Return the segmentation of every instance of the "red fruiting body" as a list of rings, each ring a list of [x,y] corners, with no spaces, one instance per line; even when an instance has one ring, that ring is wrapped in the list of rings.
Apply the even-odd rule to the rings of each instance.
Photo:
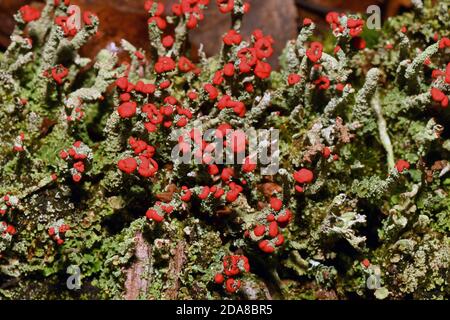
[[[271,238],[275,238],[278,234],[278,226],[277,222],[273,221],[275,222],[271,222],[269,226],[269,235]]]
[[[11,235],[15,235],[16,234],[16,230],[14,226],[10,225],[8,225],[6,229],[6,232]]]
[[[273,210],[278,211],[280,211],[282,207],[283,204],[281,200],[277,198],[273,198],[275,197],[271,198],[270,203],[271,206]]]
[[[146,213],[146,217],[150,220],[152,220],[158,223],[162,222],[164,219],[164,217],[159,215],[157,211],[152,209],[149,209]]]
[[[439,42],[439,48],[442,49],[447,48],[445,47],[450,47],[450,39],[446,37],[443,37]]]
[[[178,62],[178,69],[182,72],[187,72],[191,71],[195,69],[195,66],[188,58],[181,56]]]
[[[290,74],[288,77],[288,83],[291,87],[292,86],[300,82],[301,80],[301,76],[297,74]]]
[[[20,7],[19,11],[24,22],[27,23],[34,21],[39,19],[41,15],[40,11],[28,5],[27,5]]]
[[[233,255],[231,256],[225,256],[223,262],[224,271],[225,275],[230,276],[235,276],[239,274],[240,272],[240,270],[238,266],[238,261],[240,260],[240,256],[237,256]]]
[[[235,202],[238,196],[239,196],[239,192],[235,190],[230,190],[232,191],[227,192],[226,197],[226,201],[230,203],[234,202],[234,200]]]
[[[343,92],[342,91],[344,90],[345,86],[345,84],[339,83],[335,85],[336,90]]]
[[[313,181],[314,177],[314,175],[312,171],[304,168],[294,173],[294,178],[297,182],[302,184],[306,183],[310,183]]]
[[[432,87],[431,91],[431,95],[433,100],[440,103],[443,108],[449,107],[448,106],[449,100],[447,96],[440,90],[434,87]]]
[[[326,16],[326,21],[330,24],[339,24],[339,14],[336,12],[329,12]]]
[[[260,249],[264,252],[269,254],[274,252],[275,250],[274,246],[269,242],[271,241],[265,240],[261,240],[258,245]]]
[[[286,209],[283,214],[279,215],[277,218],[277,222],[283,225],[288,224],[292,216],[292,212],[288,209]]]
[[[319,86],[319,89],[324,90],[328,89],[330,85],[330,81],[328,77],[324,76],[322,76],[318,78],[320,79],[315,80],[314,83]]]
[[[83,20],[84,24],[89,26],[93,25],[93,18],[96,18],[96,15],[88,11],[85,11],[83,14]]]
[[[238,45],[241,43],[242,39],[242,37],[236,30],[232,29],[233,30],[229,30],[225,36],[224,35],[223,40],[224,44],[228,45],[229,46],[234,45]]]
[[[224,75],[229,77],[233,76],[235,71],[234,64],[230,63],[228,63],[224,66],[223,71],[223,73]]]
[[[203,188],[201,192],[198,196],[201,200],[205,200],[208,196],[210,193],[210,188],[206,186],[204,187]]]
[[[223,83],[224,81],[223,75],[223,71],[221,70],[220,70],[216,72],[213,78],[213,81],[212,81],[214,85],[219,85]]]
[[[212,164],[208,166],[208,173],[213,176],[218,174],[219,173],[219,169],[216,164]]]
[[[192,91],[188,93],[188,98],[191,100],[196,100],[198,96],[198,94],[196,92]]]
[[[225,137],[227,133],[227,131],[231,131],[232,129],[231,125],[228,124],[228,123],[224,123],[220,125],[219,125],[216,130],[215,135],[216,137],[221,138]]]
[[[253,232],[256,237],[260,237],[263,236],[266,230],[265,226],[263,225],[259,225],[254,228]]]
[[[259,39],[258,39],[254,45],[254,46],[256,53],[256,57],[259,59],[269,58],[273,53],[273,50],[272,45],[273,39],[270,37],[264,37]]]
[[[224,274],[219,273],[215,275],[214,280],[216,284],[223,284],[223,283],[225,279],[223,275]]]
[[[361,262],[362,265],[366,268],[368,268],[370,265],[371,264],[369,260],[367,258],[362,261]]]
[[[170,87],[171,83],[171,81],[169,80],[164,80],[166,81],[162,81],[159,86],[160,89],[166,89]]]
[[[232,11],[234,7],[234,0],[216,0],[216,2],[220,12],[223,13],[227,13]]]
[[[167,35],[162,38],[161,42],[165,48],[169,48],[173,46],[174,42],[174,38],[170,35]]]
[[[282,245],[283,244],[285,240],[284,241],[284,237],[281,233],[279,234],[278,234],[276,239],[275,244],[277,247]]]
[[[364,24],[364,20],[360,19],[355,19],[349,18],[347,21],[347,26],[349,29],[349,33],[351,37],[357,37],[362,33]]]
[[[161,30],[162,30],[166,29],[167,25],[167,23],[165,19],[158,16],[153,16],[155,17],[150,17],[147,22],[148,22],[149,25],[153,24],[151,23],[155,23],[157,27]]]
[[[130,174],[135,171],[137,167],[137,163],[135,159],[133,158],[128,158],[120,160],[119,159],[118,165],[119,169],[124,172],[128,174]]]
[[[135,51],[134,55],[140,60],[142,60],[146,57],[139,51]]]
[[[409,170],[410,166],[410,165],[407,161],[403,160],[398,160],[395,166],[395,167],[399,173],[401,173],[405,170]]]
[[[121,90],[125,91],[127,89],[128,85],[128,78],[126,77],[122,77],[116,80],[116,82],[117,88],[118,86]]]
[[[211,84],[205,84],[204,86],[204,90],[208,93],[210,101],[211,100],[216,100],[218,96],[218,90]]]
[[[233,168],[224,168],[222,171],[221,175],[221,179],[225,182],[227,182],[233,177],[235,173]]]
[[[331,151],[329,147],[324,147],[322,151],[322,154],[324,158],[328,159],[330,157],[331,153]]]
[[[222,188],[218,188],[216,192],[215,192],[213,196],[217,199],[222,197],[225,192]]]
[[[255,71],[254,71],[256,76],[262,79],[265,79],[270,77],[271,71],[271,67],[268,63],[261,61],[258,60],[256,64]]]
[[[450,84],[450,63],[448,63],[446,68],[445,77],[445,82],[449,84]]]
[[[131,99],[131,95],[128,93],[124,93],[120,95],[120,100],[123,102],[127,102]]]
[[[226,284],[226,288],[227,292],[231,293],[235,293],[240,287],[241,286],[241,282],[240,280],[236,280],[232,278],[228,279],[227,278]],[[231,1],[233,0],[229,0]]]
[[[315,63],[321,59],[323,50],[323,45],[319,42],[312,42],[309,49],[306,52],[306,54],[310,61],[311,61],[314,63]]]
[[[155,65],[155,72],[160,73],[168,72],[171,71],[175,70],[176,65],[173,59],[169,57],[159,57],[158,60]]]
[[[132,117],[136,114],[136,110],[137,106],[136,102],[125,102],[119,106],[117,110],[121,118],[130,118]]]
[[[182,188],[184,191],[184,195],[181,196],[180,199],[185,202],[189,202],[191,198],[192,194],[192,192],[186,187],[182,187]]]
[[[154,14],[155,16],[159,16],[163,14],[164,12],[164,4],[157,1],[156,2],[152,0],[146,0],[144,4],[144,8],[148,13],[151,9],[152,10],[154,4],[156,3],[156,9]]]
[[[254,160],[253,161],[250,157],[246,157],[242,166],[242,171],[246,173],[249,173],[254,171],[257,167],[257,165]]]
[[[81,161],[76,162],[73,166],[73,168],[77,170],[78,172],[83,173],[85,169],[84,163]]]
[[[53,68],[52,67],[51,73],[53,78],[58,85],[60,85],[63,83],[63,79],[69,74],[68,69],[61,65],[60,66]]]
[[[312,24],[314,22],[309,18],[305,18],[303,21],[303,26],[308,26]]]

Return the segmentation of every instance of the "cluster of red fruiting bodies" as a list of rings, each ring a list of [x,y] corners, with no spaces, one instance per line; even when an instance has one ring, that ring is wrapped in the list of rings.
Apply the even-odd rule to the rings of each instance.
[[[127,77],[122,77],[115,82],[120,92],[121,105],[116,109],[120,117],[124,119],[133,118],[138,114],[144,119],[144,126],[150,134],[151,133],[157,131],[158,127],[171,128],[174,124],[178,127],[183,127],[187,125],[189,120],[192,119],[192,114],[190,110],[181,106],[180,102],[174,96],[166,96],[163,101],[164,105],[158,107],[153,103],[148,103],[140,106],[131,98],[133,98],[131,94],[138,95],[142,95],[146,96],[151,95],[155,92],[156,88],[155,84],[146,84],[139,80],[135,85],[129,81]],[[167,89],[167,87],[161,85],[166,83],[166,81],[162,81],[160,85],[160,89]]]
[[[139,175],[145,178],[153,177],[158,169],[158,165],[156,161],[152,158],[155,153],[155,148],[149,145],[145,141],[131,137],[130,137],[128,141],[129,144],[133,150],[135,155],[134,157],[130,157],[119,160],[118,165],[119,169],[127,174],[131,174],[137,169]]]
[[[26,6],[22,6],[19,10],[20,16],[21,14],[22,20],[26,23],[28,23],[37,20],[41,17],[41,14],[39,10],[35,8],[28,5],[24,5]]]
[[[364,39],[359,36],[363,33],[363,28],[365,23],[363,19],[357,18],[346,17],[346,14],[340,14],[336,12],[329,12],[326,17],[326,21],[330,24],[334,34],[337,37],[344,36],[348,36],[352,39],[351,43],[354,48],[360,50],[366,48],[366,43]],[[346,18],[346,25],[342,25],[341,18]]]
[[[16,234],[16,230],[14,226],[10,224],[9,224],[5,221],[0,221],[0,236],[2,239],[6,239]]]
[[[196,196],[199,200],[204,201],[211,200],[226,203],[233,203],[243,191],[243,187],[236,182],[231,180],[235,175],[234,169],[229,167],[225,167],[220,175],[223,185],[221,186],[207,186],[192,188],[191,189],[186,186],[182,187],[178,195],[179,200],[186,203],[191,202],[193,196]],[[172,213],[177,200],[172,200],[171,203],[165,204],[158,202],[146,212],[146,217],[151,221],[159,223],[164,221],[166,215]],[[241,184],[245,185],[246,181],[242,179]],[[218,169],[217,165],[210,165],[212,166]],[[216,176],[220,176],[218,170]]]
[[[231,255],[223,257],[223,271],[215,275],[214,279],[215,283],[219,285],[223,285],[225,289],[228,293],[234,293],[239,290],[242,284],[241,280],[235,278],[243,274],[250,271],[250,267],[249,262],[247,257],[242,255]]]
[[[70,230],[70,226],[66,224],[61,220],[51,225],[48,229],[48,235],[59,245],[60,245],[64,244],[65,240],[65,236],[66,232]]]
[[[0,198],[0,218],[5,218],[10,220],[12,219],[11,214],[15,207],[18,205],[19,201],[17,197],[8,194]],[[4,221],[0,221],[0,237],[4,239],[9,238],[17,233],[16,228],[12,225]]]
[[[78,13],[72,9],[68,11],[68,16],[59,16],[55,17],[54,23],[60,27],[63,31],[66,37],[72,37],[76,36],[79,31],[76,27],[69,24],[68,25],[69,17]],[[43,76],[46,77],[52,77],[57,85],[62,85],[65,78],[69,75],[69,70],[62,65],[59,65],[54,67],[49,70],[45,70]],[[40,19],[42,13],[37,9],[28,5],[20,7],[19,12],[21,17],[24,22],[27,23]],[[94,22],[94,19],[98,19],[96,15],[88,11],[84,11],[82,15],[82,19],[85,26],[93,26]],[[62,1],[56,0],[54,2],[55,7],[60,6],[58,5],[63,4],[67,7],[71,6],[70,5],[70,0],[66,0]]]
[[[14,143],[13,150],[16,152],[23,152],[25,149],[23,142],[25,138],[25,135],[22,131],[16,138]]]
[[[0,217],[2,217],[6,215],[12,211],[18,204],[19,201],[17,197],[16,196],[12,196],[7,194],[6,196],[0,197]]]
[[[72,177],[72,180],[76,183],[80,182],[82,176],[86,169],[86,162],[92,157],[90,148],[87,145],[80,141],[76,141],[70,149],[66,150],[61,150],[59,154],[60,158],[66,161],[71,164],[70,172]]]
[[[43,76],[47,78],[52,77],[56,84],[58,85],[62,85],[64,81],[64,79],[68,76],[69,72],[69,70],[62,65],[58,65],[58,66],[52,68],[48,71],[44,71]]]
[[[117,112],[122,119],[131,119],[137,116],[144,120],[144,127],[150,133],[174,127],[185,127],[192,118],[192,112],[179,100],[165,92],[173,85],[169,77],[178,73],[192,73],[196,76],[201,75],[201,69],[186,57],[182,56],[177,60],[169,56],[160,56],[153,67],[157,77],[154,84],[139,80],[135,84],[130,81],[127,74],[116,81],[120,102]],[[229,54],[220,69],[216,71],[210,82],[202,84],[202,90],[187,92],[186,96],[192,102],[204,99],[215,104],[219,110],[230,109],[239,117],[245,117],[247,111],[244,103],[233,98],[226,90],[226,86],[235,81],[238,76],[255,76],[255,80],[247,80],[242,85],[245,92],[254,93],[254,82],[270,78],[271,68],[266,61],[273,53],[273,39],[259,30],[253,31],[249,45],[241,48],[243,39],[239,32],[233,29],[227,32],[222,39],[226,54],[239,47],[235,55]],[[208,165],[208,173],[223,184],[190,188],[183,186],[179,194],[179,199],[184,202],[190,202],[193,194],[203,201],[209,199],[223,200],[228,203],[236,202],[246,183],[245,179],[239,180],[233,168],[225,166],[222,170],[203,157],[203,163]],[[245,232],[245,237],[258,242],[258,247],[265,253],[272,253],[286,241],[280,230],[287,227],[293,216],[291,210],[284,208],[281,199],[272,196],[265,220]],[[131,136],[128,141],[135,155],[118,160],[118,168],[127,175],[136,172],[144,178],[153,177],[158,170],[158,163],[153,159],[156,150],[144,141]],[[241,287],[241,280],[234,278],[244,272],[249,272],[248,259],[244,256],[226,256],[223,261],[224,271],[215,276],[215,283],[224,284],[227,292],[234,293]],[[326,18],[336,35],[350,36],[353,48],[360,50],[365,48],[365,41],[360,36],[365,22],[361,19],[348,18],[345,27],[341,23],[342,15],[332,12]],[[175,16],[185,18],[187,29],[195,28],[199,21],[203,20],[203,8],[209,4],[210,0],[182,0],[172,6],[172,11]],[[76,182],[80,181],[84,172],[87,153],[82,152],[87,146],[78,140],[68,151],[60,151],[61,158],[72,163],[72,179]],[[145,2],[145,9],[153,14],[147,23],[154,24],[161,30],[167,30],[168,21],[164,17],[164,4],[150,0]],[[156,202],[155,206],[147,211],[146,216],[151,221],[162,222],[165,216],[174,212],[174,206],[170,203]],[[296,191],[303,192],[306,185],[312,183],[314,179],[313,171],[303,168],[293,174]],[[323,45],[319,42],[312,42],[306,52],[307,57],[317,70],[321,68],[319,62],[323,54]],[[60,86],[68,75],[68,69],[61,65],[52,68],[45,75],[52,78]],[[70,227],[60,223],[49,228],[48,233],[59,244],[64,243],[64,234]],[[40,11],[24,5],[20,10],[23,20],[27,22],[39,19]],[[67,23],[68,17],[64,16],[55,18],[55,23],[62,28],[66,36],[74,37],[78,30],[70,29]],[[219,10],[223,13],[233,12],[235,0],[216,0]],[[448,104],[448,99],[442,91],[433,87],[431,93],[433,100],[440,103],[445,108]],[[320,75],[313,82],[320,90],[327,90],[330,86],[330,79],[325,75]],[[201,151],[208,149],[208,143],[196,135],[195,129],[191,129],[191,138]],[[245,150],[245,143],[238,143],[240,137],[232,136],[231,142],[233,151],[237,153]],[[162,33],[161,42],[165,48],[171,48],[175,41],[174,36]],[[450,84],[450,67],[444,72],[436,69],[432,78],[445,77],[445,81]],[[227,130],[232,129],[231,125],[224,123],[217,127],[216,134],[223,137],[227,135]],[[248,157],[242,166],[243,173],[250,173],[256,169],[256,164],[250,163]],[[150,97],[161,98],[160,106],[155,103],[147,103],[140,106],[135,102]],[[288,85],[293,86],[301,81],[300,74],[292,73],[287,78]],[[401,159],[395,166],[399,173],[409,169],[409,163]],[[86,11],[83,17],[85,25],[92,25],[92,14]],[[144,64],[145,56],[137,50],[134,55]],[[326,146],[322,155],[328,159],[332,151]],[[440,43],[444,48],[450,45],[444,37]],[[336,89],[342,91],[345,85],[336,83]],[[243,13],[248,12],[249,4],[244,4]],[[187,142],[181,139],[179,143],[183,149]],[[305,27],[313,22],[309,19],[304,20]],[[155,95],[156,90],[162,90],[161,94]],[[341,49],[338,45],[335,50],[335,54]],[[240,135],[234,131],[231,135]],[[67,6],[70,1],[63,1]]]
[[[363,19],[347,17],[345,14],[339,14],[335,12],[329,12],[326,17],[326,21],[330,24],[332,29],[336,36],[349,37],[351,38],[352,47],[357,50],[361,50],[366,47],[366,43],[360,36],[363,30],[364,23],[365,23]],[[309,61],[314,64],[313,66],[318,72],[322,68],[319,62],[323,54],[323,44],[319,42],[311,42],[308,49],[306,51],[306,55]],[[313,81],[317,88],[321,90],[326,90],[330,88],[331,81],[327,75],[319,75]],[[301,76],[295,72],[288,75],[287,82],[289,86],[293,86],[301,81]],[[342,83],[337,83],[335,86],[336,90],[343,91],[346,85]],[[303,26],[306,27],[313,23],[312,19],[306,18],[303,22]],[[341,48],[338,44],[333,52],[337,54]],[[344,27],[341,23],[341,19],[346,18],[347,23]]]
[[[230,53],[242,44],[243,38],[237,30],[231,29],[224,35],[223,40],[225,57],[229,59],[224,61],[222,68],[216,71],[210,82],[202,85],[203,92],[189,91],[186,96],[193,102],[204,97],[215,104],[220,111],[229,108],[239,117],[245,117],[247,110],[244,103],[235,99],[223,90],[228,85],[241,75],[248,76],[253,75],[258,79],[266,79],[270,77],[271,67],[266,61],[273,53],[273,39],[263,34],[261,30],[254,30],[249,45],[237,49],[235,54]],[[139,81],[135,84],[131,83],[127,76],[118,79],[116,83],[119,90],[121,103],[117,110],[120,117],[124,119],[139,116],[144,118],[144,125],[148,132],[156,132],[158,124],[169,129],[174,123],[179,127],[184,127],[192,117],[190,110],[181,107],[181,103],[171,96],[162,97],[163,106],[150,103],[139,107],[135,101],[139,96],[150,97],[158,90],[168,90],[172,84],[168,77],[174,74],[191,72],[198,77],[202,71],[191,61],[182,55],[177,61],[169,56],[160,56],[153,67],[158,76],[155,83],[146,83]],[[204,164],[208,165],[208,173],[222,181],[222,185],[190,188],[183,186],[176,199],[168,203],[158,202],[146,212],[147,219],[161,224],[165,217],[173,212],[178,200],[187,203],[195,196],[201,201],[222,199],[227,203],[235,202],[247,181],[237,181],[234,169],[226,166],[221,171],[217,165],[209,162],[202,152],[208,149],[209,144],[196,134],[196,129],[191,129],[189,142],[181,136],[178,142],[181,151],[187,151],[192,140]],[[258,242],[258,246],[263,252],[272,253],[285,241],[280,229],[285,228],[292,218],[292,212],[283,206],[282,201],[274,197],[270,200],[270,211],[262,222],[245,232],[245,236]],[[172,7],[172,12],[179,17],[183,15],[187,18],[186,25],[189,29],[195,27],[199,21],[203,19],[202,9],[209,1],[182,1]],[[144,8],[153,15],[147,22],[155,25],[161,30],[166,30],[168,21],[163,17],[164,5],[153,1],[147,1]],[[313,42],[305,53],[317,70],[321,67],[318,63],[322,57],[323,45],[318,42]],[[295,180],[301,185],[296,186],[296,191],[303,192],[303,186],[312,182],[314,178],[313,172],[307,169],[302,169],[294,174]],[[135,171],[140,163],[133,156],[119,161],[118,165],[120,170],[129,174]],[[226,282],[222,274],[218,274],[215,279],[217,283],[225,282],[227,291],[235,292],[240,285],[240,281],[230,277]],[[349,21],[348,26],[351,37],[358,37],[362,30],[363,20]],[[235,153],[245,151],[245,143],[239,142],[239,133],[235,130],[231,139],[232,148]],[[133,138],[131,145],[140,141],[141,147],[138,151],[132,146],[139,158],[151,158],[155,152],[154,148],[144,156],[138,154],[150,147],[144,142]],[[234,8],[234,1],[217,0],[220,11],[224,13],[232,12]],[[329,89],[330,81],[327,76],[321,75],[314,82],[320,90]],[[174,43],[174,37],[169,34],[163,34],[160,39],[164,47],[169,49]],[[250,173],[256,169],[256,164],[251,163],[247,157],[242,166],[242,173]],[[216,128],[216,135],[223,137],[227,135],[226,131],[233,128],[228,124],[224,123]],[[290,74],[287,81],[291,87],[301,81],[300,74]],[[254,92],[253,80],[241,84],[249,94]],[[323,153],[328,158],[332,152],[327,147]],[[336,88],[342,91],[345,85],[337,83]],[[250,8],[246,3],[244,13]],[[143,55],[139,54],[138,59],[143,60]],[[313,22],[305,20],[305,25]],[[357,49],[363,48],[360,44]],[[232,275],[225,273],[226,277]]]
[[[55,24],[56,24],[61,27],[66,37],[75,37],[78,32],[77,28],[68,24],[69,19],[71,15],[75,13],[75,12],[70,11],[68,12],[69,16],[57,16],[55,19]],[[92,26],[93,24],[93,19],[98,17],[92,13],[88,11],[85,11],[82,16],[84,24],[87,26]]]
[[[430,92],[433,100],[434,101],[440,104],[443,108],[447,108],[449,103],[449,99],[447,95],[436,87],[432,87]],[[441,77],[445,77],[444,78],[445,83],[450,84],[450,63],[448,63],[445,72],[437,69],[432,71],[432,78],[437,79]],[[448,45],[450,48],[450,43]]]
[[[181,0],[180,2],[172,5],[171,10],[172,14],[177,17],[184,18],[185,22],[186,28],[193,29],[197,27],[199,22],[204,19],[203,9],[210,4],[210,0]],[[148,24],[154,23],[161,30],[167,30],[168,22],[163,16],[165,9],[165,7],[163,3],[151,0],[146,0],[144,7],[146,11],[152,13],[152,15],[148,20]],[[220,13],[228,13],[234,10],[234,0],[216,0]],[[161,40],[165,47],[171,47],[174,41],[172,35],[164,36]],[[248,12],[250,8],[249,4],[245,2],[243,9],[244,13]]]
[[[293,216],[291,211],[287,208],[283,208],[283,204],[281,200],[273,196],[270,201],[270,208],[268,211],[264,221],[258,223],[249,231],[245,232],[244,236],[258,242],[258,247],[264,252],[269,254],[274,252],[276,248],[282,245],[285,240],[283,235],[279,230],[286,228]]]

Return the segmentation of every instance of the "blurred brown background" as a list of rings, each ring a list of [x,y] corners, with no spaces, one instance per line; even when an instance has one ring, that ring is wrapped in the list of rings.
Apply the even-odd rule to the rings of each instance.
[[[272,35],[276,41],[277,57],[287,40],[294,38],[305,17],[313,18],[318,24],[319,31],[324,30],[328,27],[324,19],[327,12],[338,11],[365,12],[369,5],[377,4],[381,7],[384,18],[394,15],[400,11],[410,7],[410,0],[248,0],[251,4],[251,9],[244,23],[243,30],[244,34],[249,35],[254,28],[260,28],[267,33]],[[125,38],[136,46],[146,49],[148,45],[147,29],[146,25],[147,15],[143,8],[144,0],[72,0],[73,4],[80,5],[83,10],[87,10],[97,13],[101,21],[100,30],[95,41],[91,41],[83,50],[84,55],[91,56],[111,42],[119,43],[120,39]],[[215,5],[215,0],[211,0],[210,9],[205,13],[206,18],[194,32],[189,41],[196,47],[203,42],[207,54],[212,54],[216,52],[220,43],[217,39],[229,28],[229,16],[220,14]],[[43,0],[0,0],[0,49],[5,48],[9,42],[9,35],[14,27],[13,15],[22,5],[29,4],[38,7],[42,7]],[[167,4],[165,12],[170,12],[170,5],[179,0],[161,0]],[[275,59],[272,63],[276,64]]]

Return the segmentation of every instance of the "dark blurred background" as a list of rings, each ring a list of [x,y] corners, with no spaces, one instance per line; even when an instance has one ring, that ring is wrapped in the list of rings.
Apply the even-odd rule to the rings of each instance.
[[[326,13],[330,11],[347,12],[365,12],[368,6],[375,4],[380,6],[384,18],[395,15],[404,10],[408,10],[411,6],[411,0],[248,0],[251,4],[251,10],[246,18],[243,28],[243,33],[249,35],[254,28],[260,28],[267,33],[272,35],[276,42],[276,58],[284,46],[287,40],[295,38],[304,18],[308,17],[313,19],[318,25],[318,32],[329,30],[325,20]],[[148,48],[148,42],[146,22],[147,15],[143,7],[144,0],[72,0],[71,3],[79,5],[84,9],[97,13],[101,21],[100,30],[95,40],[90,42],[88,46],[84,47],[82,55],[91,56],[112,42],[119,43],[120,39],[124,38],[139,47]],[[229,28],[229,16],[220,14],[215,5],[215,0],[211,0],[211,4],[206,14],[206,18],[194,32],[190,39],[194,47],[198,47],[203,42],[207,54],[214,54],[220,45],[219,37]],[[9,44],[9,36],[13,29],[14,23],[12,16],[22,5],[29,4],[38,8],[43,7],[43,0],[0,0],[0,49],[4,49]],[[170,12],[170,6],[179,0],[162,0],[166,5],[166,12]],[[276,64],[275,60],[271,63]]]

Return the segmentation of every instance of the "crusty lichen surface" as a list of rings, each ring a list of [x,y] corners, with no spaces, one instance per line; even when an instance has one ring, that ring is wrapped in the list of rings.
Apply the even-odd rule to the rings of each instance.
[[[450,21],[448,1],[415,1],[415,10],[388,20],[381,30],[369,30],[362,16],[332,13],[326,15],[331,29],[325,42],[314,37],[315,22],[305,18],[297,39],[288,42],[281,58],[281,70],[273,70],[265,60],[271,56],[273,39],[256,29],[250,39],[243,39],[238,32],[250,5],[241,0],[184,0],[167,9],[156,1],[146,1],[151,49],[149,53],[124,40],[99,52],[94,62],[79,55],[77,50],[95,36],[100,21],[93,13],[81,11],[79,27],[70,22],[75,14],[68,1],[48,0],[42,12],[25,5],[15,16],[17,24],[8,49],[0,55],[0,285],[1,299],[446,299],[450,297],[450,147],[448,98],[450,94]],[[196,129],[213,129],[219,137],[228,134],[225,129],[278,129],[279,167],[275,174],[262,171],[262,165],[247,162],[220,166],[200,161],[182,163],[172,157],[173,147],[184,144],[175,134],[180,127],[192,133],[197,151],[209,143],[195,137]],[[196,53],[188,44],[188,33],[203,20],[203,8],[209,5],[230,16],[230,31],[221,39],[222,49],[218,56],[206,57],[201,49]],[[74,278],[68,267],[78,266],[78,289],[67,284]],[[231,140],[234,152],[247,145]]]

